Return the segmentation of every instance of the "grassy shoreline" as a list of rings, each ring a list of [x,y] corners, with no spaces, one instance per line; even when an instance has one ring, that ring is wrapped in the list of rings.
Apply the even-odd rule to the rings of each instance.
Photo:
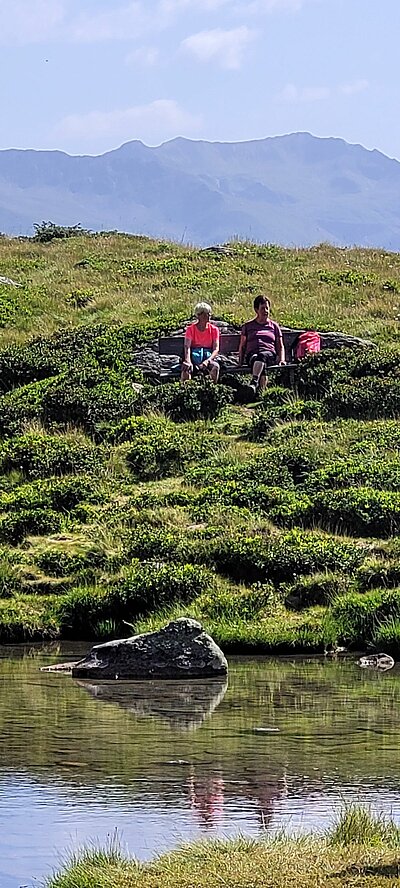
[[[241,837],[230,840],[209,840],[187,845],[144,864],[125,857],[115,845],[105,850],[85,850],[74,857],[61,872],[48,880],[46,888],[150,888],[157,888],[161,885],[177,888],[214,888],[221,885],[237,888],[321,888],[326,885],[335,888],[367,886],[371,888],[388,888],[400,884],[400,841],[399,828],[390,820],[372,815],[367,809],[348,807],[342,813],[328,835],[310,835],[292,838],[283,836],[258,840]]]

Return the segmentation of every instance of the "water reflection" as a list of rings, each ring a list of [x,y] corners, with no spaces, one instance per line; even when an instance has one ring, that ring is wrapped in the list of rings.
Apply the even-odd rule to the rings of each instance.
[[[229,688],[225,681],[199,682],[78,682],[65,675],[39,672],[41,666],[78,658],[88,646],[62,645],[58,648],[0,648],[0,888],[14,888],[39,882],[57,861],[57,852],[96,838],[102,843],[116,826],[131,852],[141,858],[206,833],[230,835],[240,830],[257,836],[261,830],[327,828],[337,805],[350,800],[364,801],[400,820],[400,671],[397,665],[387,673],[359,669],[355,660],[333,661],[293,658],[237,658],[230,661]]]
[[[153,716],[166,722],[172,727],[182,730],[196,730],[208,716],[212,714],[224,698],[228,685],[228,678],[204,681],[200,680],[186,681],[103,681],[96,684],[86,681],[75,681],[76,685],[82,688],[98,701],[115,704],[138,716]]]

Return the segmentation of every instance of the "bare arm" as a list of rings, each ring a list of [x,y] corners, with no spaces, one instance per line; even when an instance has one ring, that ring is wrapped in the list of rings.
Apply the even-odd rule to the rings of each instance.
[[[191,365],[191,339],[185,336],[184,341],[184,343],[183,362],[189,365]]]
[[[239,365],[242,365],[244,362],[245,352],[247,339],[246,335],[242,333],[240,339],[238,354],[239,356]]]

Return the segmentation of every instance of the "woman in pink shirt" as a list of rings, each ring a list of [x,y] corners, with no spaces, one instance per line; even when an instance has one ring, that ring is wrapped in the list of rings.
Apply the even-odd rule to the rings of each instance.
[[[213,382],[217,382],[219,377],[219,363],[215,360],[219,352],[219,330],[217,326],[210,323],[211,307],[207,302],[200,302],[195,307],[194,311],[197,321],[187,327],[184,340],[184,351],[181,375],[181,381],[186,381],[192,378],[193,374],[200,372],[208,373]]]

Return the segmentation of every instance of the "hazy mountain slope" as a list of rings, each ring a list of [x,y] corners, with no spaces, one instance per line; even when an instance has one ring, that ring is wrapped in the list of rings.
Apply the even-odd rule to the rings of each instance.
[[[179,137],[156,148],[149,148],[136,140],[100,156],[73,157],[58,151],[0,151],[0,229],[9,234],[31,233],[33,223],[44,219],[63,224],[80,224],[93,229],[115,229],[204,244],[238,237],[289,244],[308,245],[326,240],[342,245],[382,246],[394,250],[400,250],[400,163],[376,151],[370,151],[339,139],[319,139],[303,132],[256,141],[236,143],[193,142]]]

